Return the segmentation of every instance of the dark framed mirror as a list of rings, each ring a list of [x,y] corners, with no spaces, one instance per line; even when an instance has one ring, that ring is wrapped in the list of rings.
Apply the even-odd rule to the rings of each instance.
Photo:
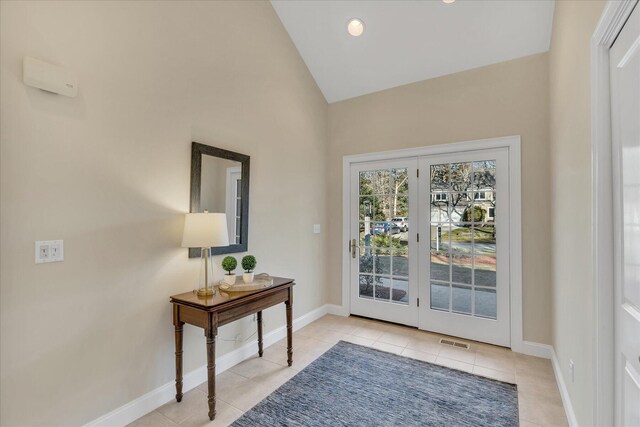
[[[249,196],[250,156],[194,142],[192,143],[190,212],[194,213],[208,211],[213,213],[218,212],[226,212],[230,246],[220,247],[211,248],[211,255],[244,252],[248,249]],[[201,248],[189,248],[189,258],[199,258],[201,254]]]

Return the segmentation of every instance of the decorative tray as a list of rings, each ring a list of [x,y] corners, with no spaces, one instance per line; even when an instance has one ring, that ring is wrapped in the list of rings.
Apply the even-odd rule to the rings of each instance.
[[[262,273],[254,276],[253,282],[249,283],[244,283],[242,276],[236,277],[236,283],[233,285],[229,285],[222,280],[218,284],[219,289],[228,292],[242,292],[267,288],[273,285],[273,278],[266,273]]]

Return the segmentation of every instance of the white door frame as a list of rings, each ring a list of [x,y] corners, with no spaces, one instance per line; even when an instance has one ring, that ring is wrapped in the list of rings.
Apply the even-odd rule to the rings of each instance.
[[[511,347],[513,351],[531,353],[525,350],[525,343],[523,339],[522,300],[522,248],[521,215],[521,150],[520,145],[521,139],[519,135],[503,137],[413,148],[347,156],[343,156],[343,230],[342,279],[342,307],[339,314],[349,315],[350,311],[350,255],[348,244],[350,237],[350,168],[352,164],[380,160],[398,159],[442,154],[501,148],[509,148],[509,168],[510,206],[511,219],[509,227],[510,247],[510,300],[511,314],[510,318],[511,340]]]
[[[593,336],[594,344],[594,376],[593,415],[594,425],[613,425],[614,419],[614,292],[613,241],[613,201],[612,192],[613,188],[610,94],[609,50],[639,0],[617,1],[610,0],[606,5],[591,40],[591,65],[592,187],[592,250],[594,313]]]

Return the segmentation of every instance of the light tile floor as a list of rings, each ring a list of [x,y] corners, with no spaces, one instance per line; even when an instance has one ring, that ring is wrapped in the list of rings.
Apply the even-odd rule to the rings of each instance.
[[[216,419],[210,423],[207,416],[206,383],[186,393],[181,403],[172,401],[130,424],[135,427],[194,426],[221,426],[228,425],[292,377],[340,340],[346,341],[488,377],[518,385],[520,427],[539,426],[567,426],[567,421],[550,361],[544,359],[518,354],[500,347],[456,339],[470,344],[469,350],[455,348],[438,342],[444,336],[406,327],[353,317],[346,318],[328,315],[294,333],[294,364],[290,369],[286,363],[286,340],[282,340],[265,349],[263,358],[253,357],[218,375],[216,379],[217,394]]]

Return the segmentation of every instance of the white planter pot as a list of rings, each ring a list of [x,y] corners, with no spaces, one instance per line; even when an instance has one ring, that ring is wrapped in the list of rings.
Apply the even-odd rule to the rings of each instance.
[[[236,275],[234,274],[231,275],[227,274],[228,275],[224,275],[224,282],[230,286],[235,284],[236,282]]]
[[[254,279],[254,272],[250,272],[252,273],[243,273],[243,279],[244,283],[252,283]]]

